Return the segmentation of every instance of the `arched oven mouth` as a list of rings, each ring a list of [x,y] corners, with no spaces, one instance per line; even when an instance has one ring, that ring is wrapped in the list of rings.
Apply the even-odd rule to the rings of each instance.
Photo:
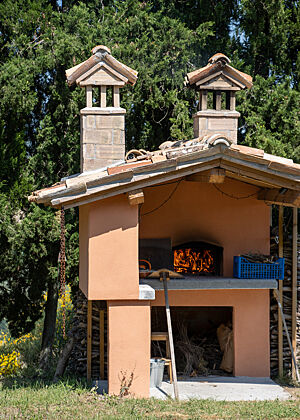
[[[194,241],[192,242],[187,242],[173,247],[173,263],[174,271],[186,276],[222,276],[222,270],[223,248],[214,244],[201,241]]]
[[[160,239],[140,239],[139,248],[139,261],[140,277],[146,276],[152,271],[162,268],[166,268],[179,273],[185,277],[190,276],[223,276],[223,248],[215,244],[202,241],[192,241],[183,243],[172,247],[170,238],[162,238]]]

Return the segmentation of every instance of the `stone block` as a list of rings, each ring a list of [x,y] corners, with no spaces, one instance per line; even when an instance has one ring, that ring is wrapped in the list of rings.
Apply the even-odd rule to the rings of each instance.
[[[199,137],[201,134],[202,130],[208,129],[207,128],[208,121],[207,123],[208,118],[207,117],[195,116],[194,119],[193,123],[194,125],[194,135],[195,137]]]
[[[122,115],[97,115],[95,116],[96,128],[104,129],[103,128],[125,129],[125,117]]]
[[[106,166],[106,164],[101,160],[89,159],[85,158],[87,159],[83,159],[82,166],[82,171],[84,172],[99,169]]]
[[[199,129],[207,129],[208,125],[208,119],[207,117],[203,117],[199,116],[199,117],[194,118],[194,125],[197,121],[197,125]]]
[[[80,115],[80,125],[81,133],[86,127],[86,116],[84,115]]]
[[[85,143],[97,143],[99,138],[99,133],[97,130],[93,130],[83,129],[82,136],[82,142]]]
[[[113,142],[113,130],[109,129],[100,129],[102,130],[98,130],[98,143],[102,145],[103,144],[112,144]]]
[[[86,121],[85,128],[89,129],[93,129],[96,128],[95,120],[95,116],[93,115],[87,115],[86,117]]]
[[[104,159],[120,160],[124,159],[125,149],[126,148],[122,145],[116,145],[112,146],[100,145],[102,146],[97,145],[95,149],[95,157],[99,159],[101,158]]]
[[[84,131],[83,129],[83,143],[106,144],[112,144],[112,136],[113,134],[111,129],[93,130],[89,130],[85,129]]]
[[[95,147],[94,144],[89,144],[83,143],[82,146],[83,150],[83,154],[82,152],[83,157],[92,158],[94,155],[94,151]]]
[[[231,130],[235,129],[235,119],[233,118],[209,118],[208,120],[208,124],[207,128],[210,130],[215,130],[213,131],[218,132],[218,130]]]
[[[124,130],[119,130],[114,129],[113,132],[113,141],[112,141],[114,145],[125,145],[125,135]]]

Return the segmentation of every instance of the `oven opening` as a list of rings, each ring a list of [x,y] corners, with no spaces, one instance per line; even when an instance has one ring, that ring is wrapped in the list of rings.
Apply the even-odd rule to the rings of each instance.
[[[196,242],[189,242],[173,247],[173,257],[174,271],[183,274],[181,275],[196,276],[218,276],[222,275],[222,270],[223,248],[213,244],[198,241]]]

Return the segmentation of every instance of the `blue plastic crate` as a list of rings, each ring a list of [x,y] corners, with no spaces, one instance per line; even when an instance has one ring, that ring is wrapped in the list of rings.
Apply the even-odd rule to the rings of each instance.
[[[234,261],[233,274],[235,278],[260,279],[273,279],[284,280],[284,258],[278,258],[277,262],[271,263],[250,263],[246,258],[238,256],[234,256]]]

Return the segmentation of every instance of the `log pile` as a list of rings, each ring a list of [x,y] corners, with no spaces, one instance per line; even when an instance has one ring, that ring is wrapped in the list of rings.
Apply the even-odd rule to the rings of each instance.
[[[176,344],[176,349],[181,352],[184,358],[184,361],[182,373],[183,375],[188,376],[208,375],[207,362],[204,357],[204,351],[203,347],[198,344],[194,339],[188,336],[187,327],[186,323],[181,323],[179,331],[179,339]]]
[[[254,254],[242,254],[241,257],[245,258],[250,263],[271,263],[276,262],[277,258],[277,256],[273,255]]]
[[[79,289],[74,304],[75,312],[72,323],[71,333],[74,339],[74,343],[68,364],[68,371],[74,374],[78,377],[86,377],[87,371],[87,300],[83,293]],[[99,335],[100,330],[99,319],[99,309],[103,309],[105,307],[98,301],[93,301],[92,314],[92,379],[100,379],[100,356]],[[105,361],[105,380],[107,376],[107,352],[106,339],[105,341],[105,353],[104,357]],[[107,313],[105,308],[105,337],[107,337]]]
[[[285,259],[285,274],[283,282],[283,299],[282,306],[290,336],[291,338],[292,298],[292,236],[290,235],[285,238],[283,245],[283,256]],[[271,294],[270,317],[270,342],[271,350],[270,359],[271,375],[274,376],[278,375],[278,306],[276,301]],[[297,296],[297,355],[298,369],[300,365],[300,353],[299,349],[300,345],[300,269],[300,235],[298,235],[297,242]],[[292,361],[291,354],[285,332],[283,330],[283,365],[285,373],[291,373]],[[271,255],[278,256],[278,242],[275,235],[271,237]]]

